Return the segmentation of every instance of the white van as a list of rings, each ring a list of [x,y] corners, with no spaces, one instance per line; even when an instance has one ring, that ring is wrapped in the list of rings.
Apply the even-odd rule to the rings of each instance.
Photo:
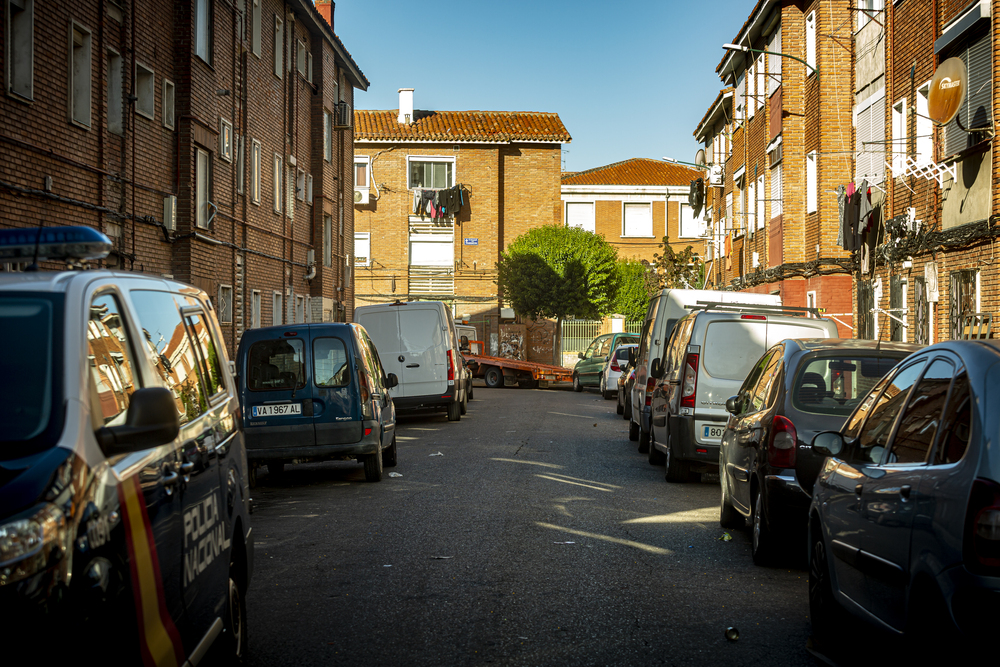
[[[398,385],[390,390],[397,411],[410,409],[435,408],[446,410],[450,421],[458,421],[466,411],[470,381],[459,346],[452,313],[442,301],[398,302],[394,303],[357,307],[353,318],[366,329],[376,347],[386,373],[394,373],[398,379]]]
[[[695,306],[699,302],[781,305],[780,295],[761,294],[727,291],[681,289],[665,289],[650,300],[640,336],[639,346],[636,352],[636,376],[630,396],[626,397],[625,411],[630,420],[629,439],[638,440],[640,453],[648,453],[650,426],[650,402],[654,383],[648,372],[653,360],[661,357],[665,346],[676,323],[691,312],[686,306]]]

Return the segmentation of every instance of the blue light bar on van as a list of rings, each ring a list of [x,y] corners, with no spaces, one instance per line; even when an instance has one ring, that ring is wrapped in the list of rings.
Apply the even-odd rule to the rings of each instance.
[[[66,226],[62,227],[5,229],[0,230],[0,261],[32,261],[37,256],[38,260],[54,260],[77,261],[101,259],[107,256],[112,248],[112,242],[106,235],[92,228],[80,226]]]

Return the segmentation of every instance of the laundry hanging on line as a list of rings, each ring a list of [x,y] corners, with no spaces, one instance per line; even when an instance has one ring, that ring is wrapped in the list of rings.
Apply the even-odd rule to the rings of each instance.
[[[467,199],[467,193],[462,183],[446,189],[414,189],[413,194],[413,205],[412,214],[435,219],[458,215],[464,206]]]

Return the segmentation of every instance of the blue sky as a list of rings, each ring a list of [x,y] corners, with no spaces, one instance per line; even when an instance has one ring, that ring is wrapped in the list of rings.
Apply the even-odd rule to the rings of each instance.
[[[714,69],[724,54],[721,45],[733,40],[755,4],[754,0],[623,0],[599,2],[592,0],[509,0],[501,3],[478,0],[424,0],[418,3],[396,0],[336,0],[334,28],[372,85],[367,92],[356,91],[355,106],[360,109],[397,109],[399,87],[413,88],[416,109],[441,110],[537,111],[557,112],[574,140],[564,147],[564,169],[578,171],[634,157],[669,157],[691,162],[698,147],[691,134],[722,86]]]

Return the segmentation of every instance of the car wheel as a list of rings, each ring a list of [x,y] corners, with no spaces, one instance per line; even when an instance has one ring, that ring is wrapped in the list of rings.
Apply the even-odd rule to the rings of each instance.
[[[742,516],[738,514],[728,499],[726,492],[727,483],[724,475],[720,480],[721,495],[720,502],[720,524],[723,528],[736,529],[745,526],[745,521]]]
[[[605,400],[609,400],[614,397],[613,393],[608,391],[607,387],[606,378],[602,373],[600,380],[600,390],[602,395]]]
[[[639,453],[648,453],[650,445],[650,433],[648,432],[641,431],[641,427],[638,439],[638,449]]]
[[[366,455],[364,462],[364,468],[366,481],[371,482],[381,482],[383,473],[383,460],[381,442],[377,444],[377,450],[374,454]]]
[[[639,438],[640,429],[638,425],[634,422],[630,420],[629,427],[629,432],[628,436],[630,441],[637,441]]]
[[[651,431],[649,436],[648,459],[649,464],[657,466],[663,465],[665,461],[665,456],[656,446],[654,433]]]
[[[581,392],[583,388],[578,375],[574,373],[573,378],[573,390],[576,392]]]
[[[396,436],[394,435],[389,448],[385,449],[382,456],[383,462],[383,467],[393,467],[397,465],[397,449]]]
[[[449,421],[459,421],[461,418],[461,402],[450,402],[447,407],[447,417]]]
[[[623,411],[621,414],[623,415],[623,419],[630,420],[632,411],[630,398],[626,398]]]
[[[758,565],[768,565],[772,559],[774,538],[767,524],[764,513],[762,492],[758,487],[754,503],[752,518],[752,555],[754,563]]]
[[[820,646],[826,646],[841,634],[846,613],[836,600],[833,593],[828,560],[824,541],[821,535],[813,535],[813,546],[810,557],[808,588],[810,617],[813,640]]]
[[[278,481],[283,475],[285,470],[285,465],[284,461],[270,461],[267,465],[269,476]]]
[[[622,415],[624,414],[624,407],[621,398],[620,391],[619,393],[617,402],[617,406],[616,408],[617,414]]]
[[[466,394],[460,404],[460,411],[461,415],[467,414],[467,408],[468,398],[467,394]]]
[[[470,401],[474,400],[473,396],[474,390],[473,392],[473,387],[471,379],[469,381],[468,395],[467,393],[468,399]]]
[[[504,377],[502,372],[498,367],[492,366],[485,371],[484,379],[487,387],[492,388],[498,388],[503,387],[504,381]]]
[[[690,466],[688,462],[678,460],[672,451],[672,445],[668,440],[665,458],[665,478],[668,482],[681,483],[688,481],[690,474]]]
[[[247,660],[248,631],[245,598],[242,581],[246,580],[240,574],[237,563],[231,563],[229,568],[228,597],[225,629],[226,657],[226,664],[237,666],[246,664]]]
[[[247,471],[248,469],[248,483],[250,488],[252,489],[256,488],[258,479],[258,465],[252,462],[248,462]]]

